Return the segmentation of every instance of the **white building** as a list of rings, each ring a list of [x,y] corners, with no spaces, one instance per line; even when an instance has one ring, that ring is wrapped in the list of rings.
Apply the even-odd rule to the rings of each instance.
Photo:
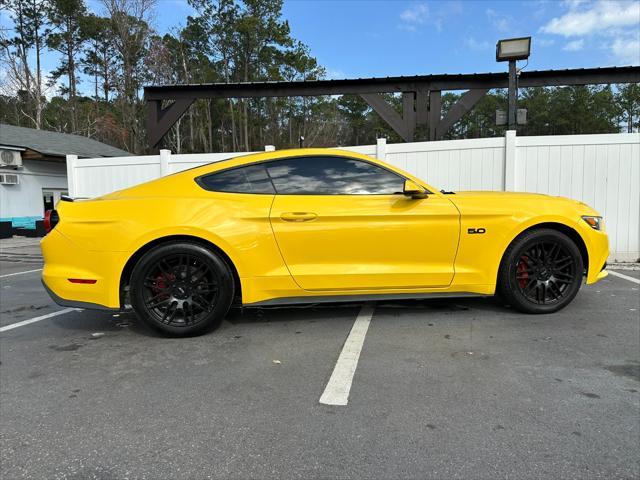
[[[35,221],[43,218],[44,211],[52,208],[62,195],[67,193],[67,183],[66,154],[74,154],[80,158],[117,157],[129,155],[127,152],[86,137],[0,124],[0,221],[11,221],[14,227],[35,228]]]

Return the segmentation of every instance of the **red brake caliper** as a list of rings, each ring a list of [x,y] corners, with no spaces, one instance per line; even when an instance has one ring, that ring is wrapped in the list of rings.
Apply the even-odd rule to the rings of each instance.
[[[517,266],[517,273],[516,273],[518,280],[520,288],[524,289],[529,282],[528,265],[528,257],[522,256]]]
[[[162,273],[156,277],[156,281],[153,290],[153,294],[157,295],[163,290],[167,288],[168,284],[169,283],[175,280],[175,276],[171,274],[167,273]]]

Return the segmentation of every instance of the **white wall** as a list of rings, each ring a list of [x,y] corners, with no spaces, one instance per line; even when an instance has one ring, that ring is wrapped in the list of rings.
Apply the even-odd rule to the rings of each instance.
[[[435,187],[443,189],[456,191],[471,190],[502,190],[504,186],[505,144],[505,138],[461,140],[435,142],[422,142],[403,144],[389,144],[386,148],[386,161],[391,164],[409,172]]]
[[[523,137],[517,139],[517,157],[515,167],[515,182],[517,190],[563,196],[580,200],[595,208],[603,215],[611,242],[612,260],[633,261],[640,258],[640,134],[581,135],[554,137]]]
[[[528,137],[517,137],[512,130],[502,138],[388,144],[381,138],[376,145],[345,147],[343,149],[372,155],[416,175],[435,187],[451,190],[492,190],[525,191],[565,196],[583,201],[603,214],[611,242],[611,261],[636,261],[640,256],[640,134],[616,134]],[[163,150],[161,155],[140,157],[79,159],[69,155],[67,164],[70,182],[70,194],[79,197],[94,197],[164,175],[211,162],[246,154],[242,153],[176,155]]]
[[[162,150],[160,155],[83,159],[79,159],[74,155],[67,155],[67,175],[69,179],[70,195],[79,198],[90,198],[98,196],[174,173],[205,164],[247,154],[246,152],[238,153],[223,153],[171,155],[168,150]]]
[[[64,162],[49,162],[30,160],[23,160],[23,168],[17,170],[0,168],[0,173],[18,174],[20,183],[16,185],[0,185],[0,218],[7,219],[25,217],[43,217],[43,198],[42,193],[43,189],[67,189],[66,168]]]

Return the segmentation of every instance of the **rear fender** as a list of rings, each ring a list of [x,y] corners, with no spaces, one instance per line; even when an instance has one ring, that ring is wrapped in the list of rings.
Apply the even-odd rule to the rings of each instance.
[[[220,249],[229,259],[233,264],[241,278],[247,276],[248,274],[239,254],[227,241],[208,230],[192,227],[182,226],[184,227],[174,227],[155,230],[147,233],[130,244],[128,249],[131,253],[127,262],[141,249],[151,243],[170,237],[180,236],[185,237],[192,237],[196,239],[202,239]]]

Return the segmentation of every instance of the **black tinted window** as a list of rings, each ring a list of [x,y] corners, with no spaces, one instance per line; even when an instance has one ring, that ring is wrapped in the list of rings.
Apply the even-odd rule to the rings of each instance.
[[[275,193],[273,186],[266,172],[263,164],[245,166],[243,167],[235,168],[203,177],[199,179],[198,183],[207,190],[220,192],[243,193],[266,194],[271,194]]]
[[[266,167],[277,193],[284,194],[347,195],[390,194],[403,193],[404,178],[383,168],[366,162],[353,159],[334,157],[320,157],[304,157],[267,162]]]

